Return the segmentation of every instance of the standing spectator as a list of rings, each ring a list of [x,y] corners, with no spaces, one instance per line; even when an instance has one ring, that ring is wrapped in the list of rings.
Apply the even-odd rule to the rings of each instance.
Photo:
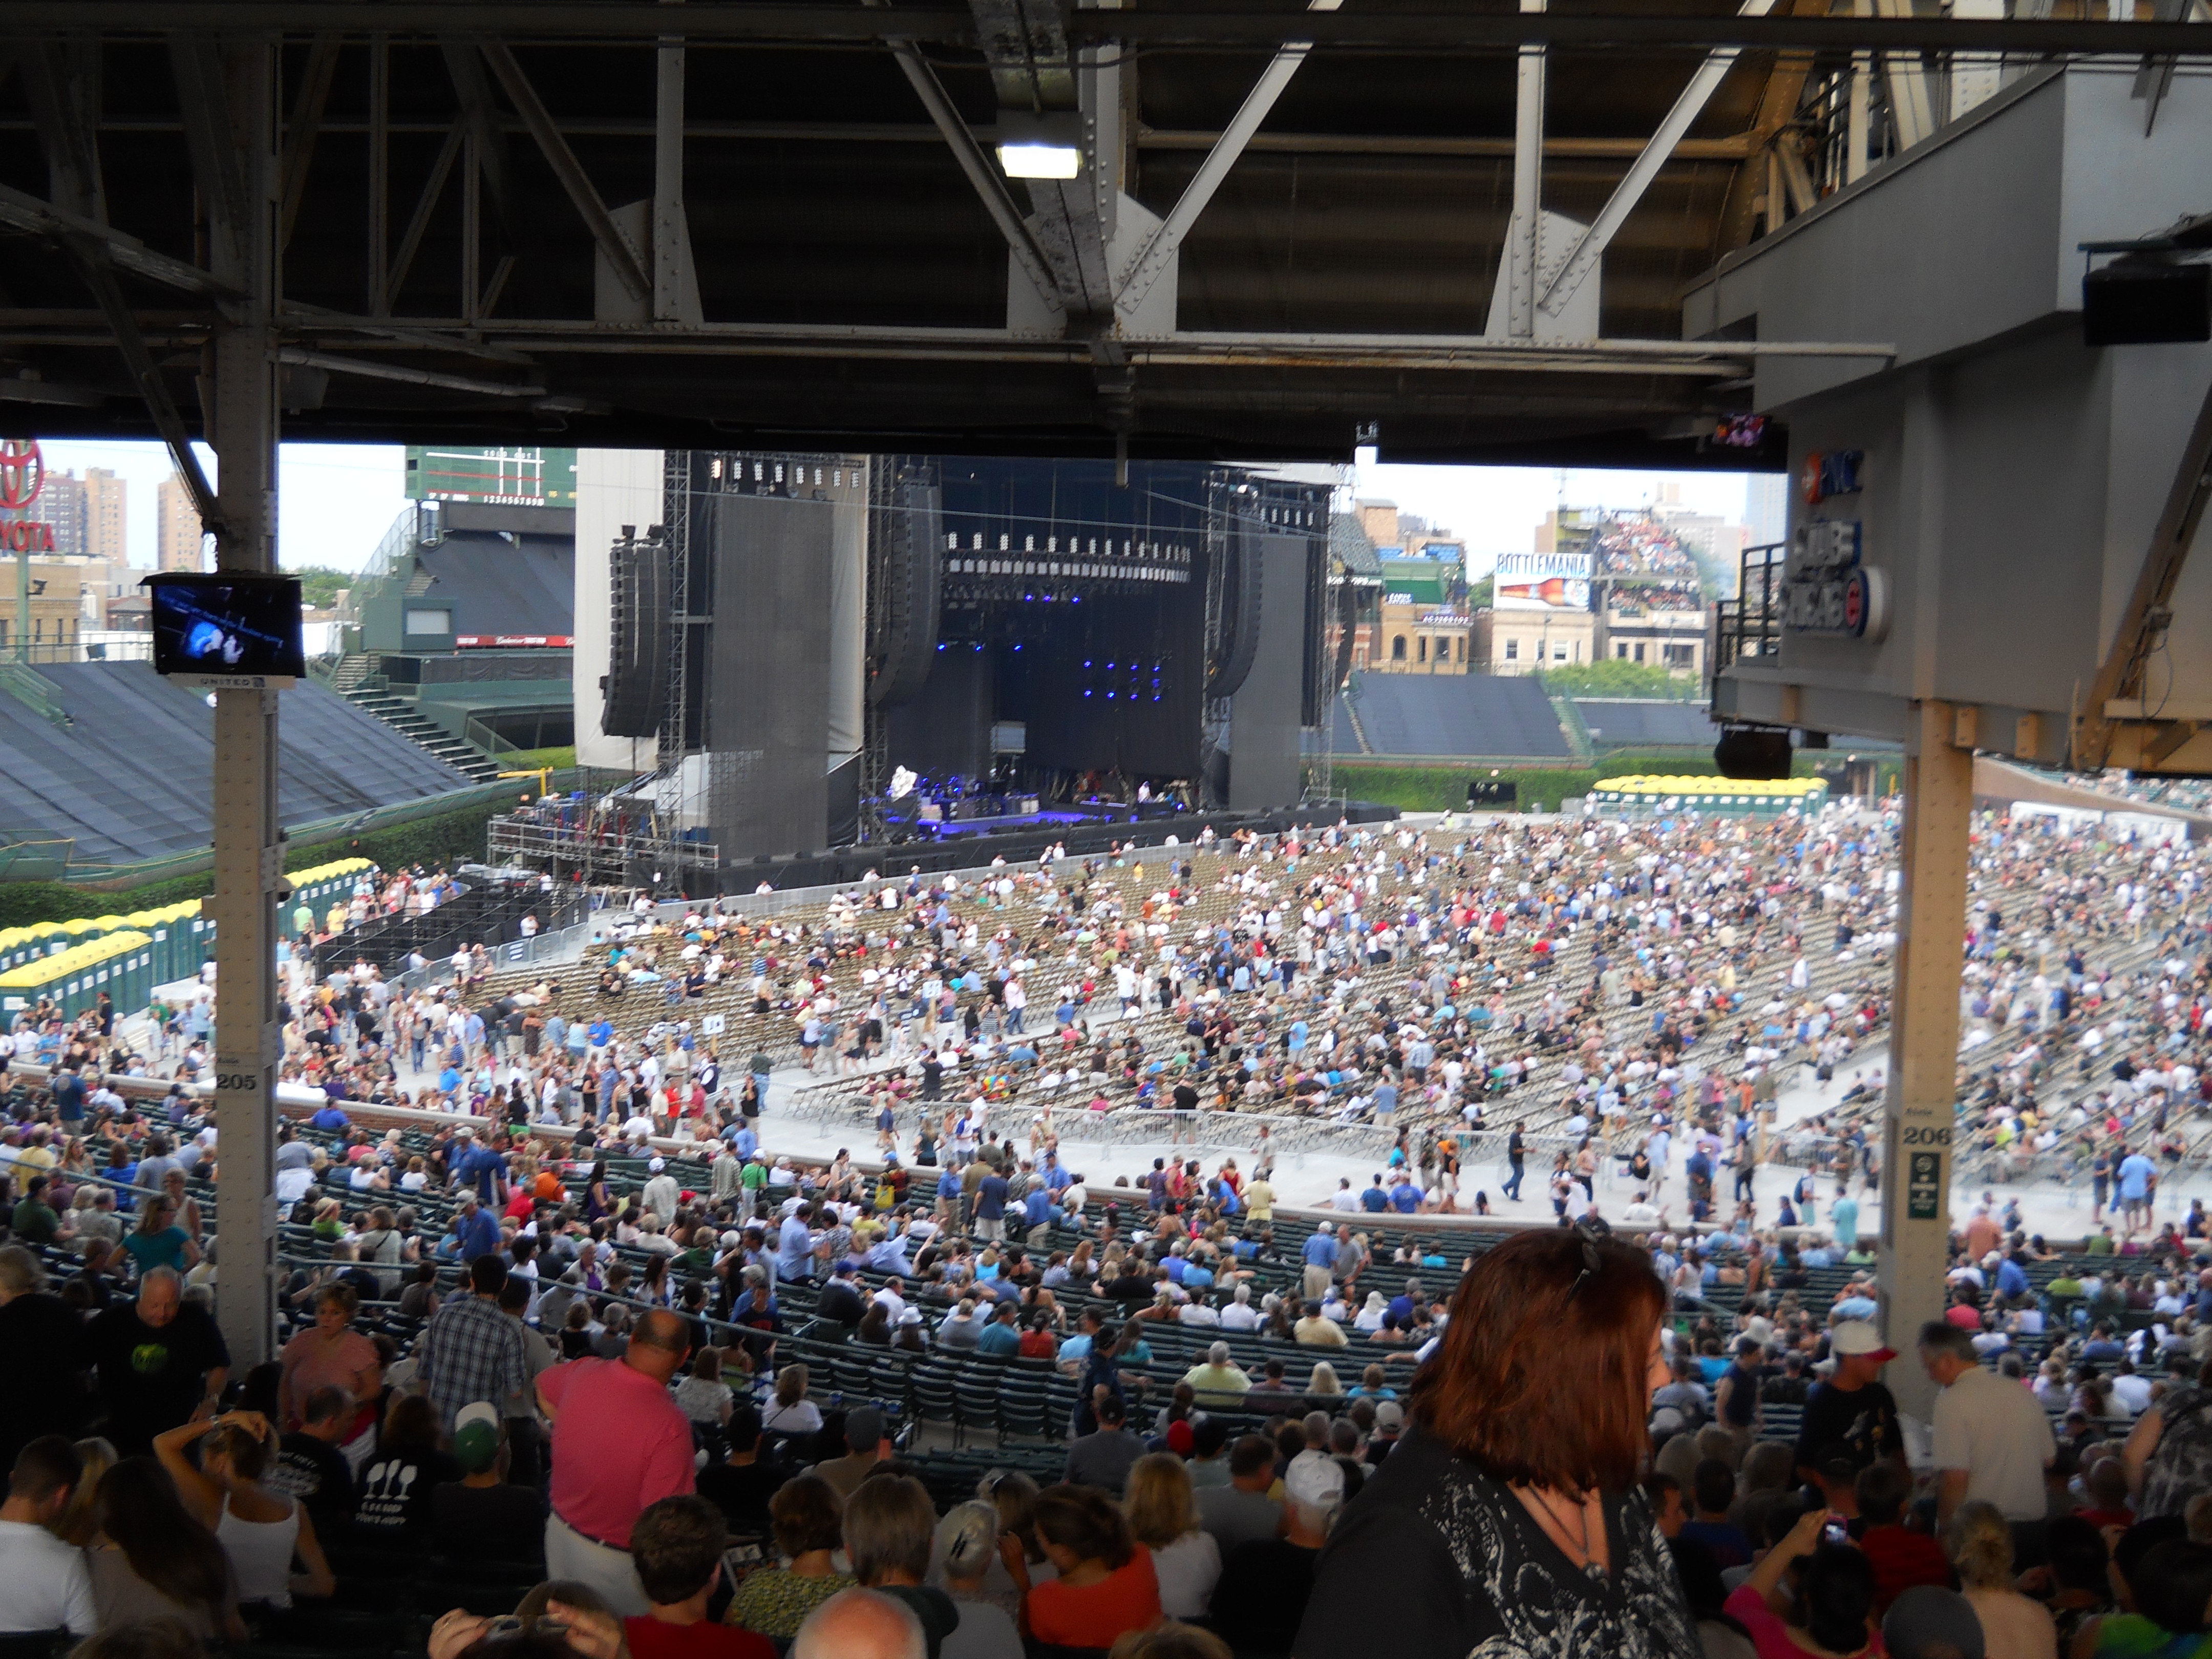
[[[1945,1320],[1923,1324],[1918,1335],[1921,1364],[1940,1389],[1933,1423],[1939,1523],[1947,1524],[1963,1504],[1973,1502],[1991,1504],[2013,1528],[2015,1558],[2025,1565],[2040,1565],[2045,1559],[2044,1532],[2049,1510],[2045,1472],[2056,1459],[2055,1438],[2041,1405],[2027,1389],[1980,1366],[1967,1334]]]
[[[1882,1365],[1897,1356],[1869,1322],[1839,1319],[1830,1331],[1830,1352],[1834,1362],[1832,1376],[1808,1390],[1801,1421],[1796,1462],[1800,1475],[1810,1484],[1818,1480],[1817,1456],[1832,1445],[1844,1445],[1862,1470],[1881,1460],[1904,1464],[1903,1442],[1894,1398],[1879,1379]]]
[[[328,1386],[344,1389],[354,1400],[373,1400],[379,1391],[381,1362],[372,1341],[352,1328],[360,1297],[351,1285],[332,1281],[319,1287],[313,1297],[315,1323],[292,1338],[283,1347],[278,1394],[280,1420],[288,1427],[297,1427],[303,1421],[307,1401],[316,1390]]]
[[[106,1411],[106,1437],[125,1456],[150,1452],[156,1435],[214,1410],[228,1376],[230,1357],[212,1317],[198,1304],[184,1304],[180,1279],[173,1269],[156,1268],[142,1274],[136,1302],[112,1305],[91,1322],[87,1340]]]
[[[693,1442],[690,1424],[668,1393],[668,1382],[688,1354],[687,1322],[667,1310],[654,1310],[637,1320],[621,1359],[582,1358],[554,1367],[538,1378],[538,1398],[544,1414],[552,1421],[550,1509],[545,1530],[549,1575],[589,1583],[625,1617],[642,1613],[648,1605],[629,1553],[630,1531],[642,1510],[662,1498],[694,1492]]]
[[[0,1633],[39,1632],[65,1629],[74,1637],[90,1637],[99,1624],[84,1555],[49,1530],[68,1506],[82,1470],[78,1455],[68,1441],[52,1435],[33,1439],[20,1451],[11,1469],[6,1498],[0,1504]]]
[[[325,1385],[309,1393],[303,1402],[301,1427],[282,1436],[277,1455],[264,1483],[272,1490],[299,1499],[307,1508],[319,1537],[334,1542],[343,1537],[351,1522],[356,1499],[352,1465],[338,1447],[351,1437],[359,1411],[352,1396],[343,1389]]]
[[[1668,1298],[1646,1254],[1589,1224],[1517,1235],[1481,1255],[1460,1285],[1438,1349],[1413,1384],[1416,1432],[1401,1442],[1344,1513],[1322,1560],[1295,1649],[1301,1659],[1364,1659],[1376,1647],[1376,1586],[1395,1586],[1390,1650],[1403,1659],[1460,1659],[1478,1650],[1557,1651],[1556,1631],[1576,1630],[1576,1650],[1620,1659],[1697,1659],[1701,1649],[1675,1570],[1640,1486],[1651,1393],[1666,1375],[1660,1331]]]
[[[15,1455],[32,1440],[49,1434],[73,1437],[82,1425],[84,1410],[77,1375],[86,1367],[87,1330],[83,1322],[60,1298],[46,1291],[44,1271],[32,1251],[12,1244],[0,1249],[0,1466],[12,1468]]]
[[[1265,1653],[1289,1653],[1308,1608],[1322,1553],[1331,1526],[1342,1506],[1345,1474],[1342,1464],[1333,1458],[1296,1460],[1285,1479],[1285,1516],[1283,1534],[1247,1540],[1227,1556],[1212,1601],[1212,1620],[1217,1628],[1235,1632],[1239,1644]]]
[[[1332,1273],[1340,1250],[1334,1235],[1334,1223],[1323,1220],[1306,1240],[1302,1251],[1304,1297],[1308,1302],[1317,1302],[1327,1294],[1332,1281]]]
[[[470,1295],[448,1297],[428,1323],[417,1345],[416,1376],[433,1401],[441,1427],[450,1430],[460,1408],[476,1401],[498,1401],[531,1386],[528,1360],[520,1324],[502,1312],[499,1301],[507,1277],[507,1267],[499,1256],[488,1253],[476,1256],[469,1265]]]

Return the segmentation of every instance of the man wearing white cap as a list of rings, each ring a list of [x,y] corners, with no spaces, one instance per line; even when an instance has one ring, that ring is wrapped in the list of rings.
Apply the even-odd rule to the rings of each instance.
[[[1293,1459],[1285,1478],[1284,1533],[1281,1537],[1244,1543],[1230,1553],[1210,1603],[1210,1617],[1218,1628],[1237,1632],[1239,1645],[1267,1652],[1291,1652],[1311,1592],[1315,1567],[1331,1526],[1344,1501],[1346,1470],[1338,1459],[1310,1450]]]
[[[1860,1470],[1884,1459],[1903,1464],[1903,1445],[1894,1398],[1879,1380],[1881,1366],[1897,1356],[1870,1322],[1856,1320],[1838,1321],[1830,1331],[1831,1376],[1810,1389],[1803,1411],[1796,1459],[1800,1474],[1812,1482],[1819,1454],[1834,1445],[1845,1447]]]

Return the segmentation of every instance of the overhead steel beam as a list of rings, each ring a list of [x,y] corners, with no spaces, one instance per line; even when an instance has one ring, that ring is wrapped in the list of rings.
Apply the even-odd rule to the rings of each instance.
[[[641,265],[638,253],[614,222],[605,204],[505,41],[481,42],[481,51],[497,78],[620,282],[634,299],[650,301],[653,290],[652,280]]]
[[[1548,282],[1543,283],[1537,297],[1538,307],[1553,317],[1560,315],[1656,179],[1674,149],[1702,113],[1741,54],[1739,48],[1723,47],[1712,52],[1693,74],[1646,146]],[[1746,16],[1765,16],[1776,0],[1744,0],[1740,13]]]
[[[2171,623],[2171,598],[2212,498],[2212,386],[2209,386],[2184,449],[2139,571],[2108,649],[2079,705],[2075,727],[2072,765],[2083,770],[2101,769],[2113,744],[2114,724],[2108,703],[2140,696],[2145,665],[2157,640]],[[2154,718],[2158,711],[2145,706],[2140,717]]]
[[[83,237],[70,237],[65,245],[107,320],[131,379],[162,439],[204,528],[221,534],[223,518],[216,496],[199,464],[188,430],[117,280],[105,244]]]
[[[167,42],[190,163],[209,227],[212,264],[220,269],[236,254],[241,238],[247,234],[250,210],[238,163],[238,137],[232,121],[221,57],[211,38],[173,33]]]
[[[375,314],[388,315],[398,294],[403,288],[459,151],[467,129],[465,115],[453,123],[420,193],[382,289],[382,310]]]
[[[680,39],[664,38],[656,54],[654,191],[650,222],[653,316],[657,322],[681,320],[684,294],[696,283],[689,268],[690,246],[684,189],[686,51]],[[666,4],[681,4],[684,0],[664,0]]]
[[[1119,298],[1126,307],[1138,304],[1176,257],[1186,236],[1243,153],[1313,47],[1310,41],[1293,41],[1280,48],[1236,114],[1214,143],[1168,215],[1127,267],[1117,275]],[[1323,12],[1337,10],[1342,0],[1309,0],[1308,10]]]
[[[1518,48],[1512,205],[1499,276],[1507,286],[1507,333],[1515,339],[1532,339],[1535,331],[1536,290],[1542,216],[1541,190],[1547,49],[1540,44],[1524,43]],[[1519,0],[1523,15],[1542,13],[1547,0]]]
[[[548,389],[541,385],[519,385],[489,380],[301,348],[285,347],[277,353],[280,362],[321,369],[328,373],[501,398],[545,397]]]
[[[1890,110],[1900,151],[1912,147],[1933,136],[1939,121],[1929,79],[1917,52],[1892,52],[1884,56],[1883,68],[1887,84]],[[1874,0],[1874,9],[1884,21],[1911,18],[1913,0]],[[1862,10],[1866,0],[1856,0]]]
[[[1742,136],[1745,161],[1731,181],[1722,206],[1718,236],[1714,252],[1717,256],[1743,246],[1752,239],[1755,203],[1763,191],[1770,166],[1769,148],[1794,118],[1814,60],[1809,53],[1785,53],[1777,58],[1767,76],[1751,129]],[[1794,0],[1794,4],[1808,11],[1826,11],[1827,0]],[[1677,153],[1687,154],[1696,141],[1684,140]],[[1863,84],[1861,81],[1859,97],[1863,106]],[[1791,0],[1784,0],[1785,15]]]
[[[938,136],[945,142],[1042,302],[1054,313],[1066,310],[1047,259],[997,167],[987,155],[946,92],[933,67],[912,46],[894,44],[893,57],[928,114]],[[866,0],[871,6],[884,6],[889,0]]]
[[[327,31],[314,39],[303,70],[299,92],[285,128],[279,164],[282,208],[278,232],[278,248],[288,246],[305,193],[306,183],[337,65],[340,42],[337,33]]]
[[[112,228],[73,214],[22,191],[0,184],[0,224],[56,242],[72,236],[89,237],[106,246],[116,266],[167,288],[215,299],[235,299],[236,292],[205,270],[146,247],[140,240]]]
[[[1458,5],[1430,4],[1313,19],[1309,14],[1188,5],[1071,12],[1066,26],[1071,46],[1117,42],[1156,48],[1268,50],[1309,37],[1321,48],[1344,46],[1460,56],[1492,54],[1529,41],[1564,47],[1706,50],[1727,46],[1767,50],[1978,51],[2023,54],[2212,57],[2212,27],[2193,22],[1820,17],[1767,18],[1616,13],[1474,14]],[[51,38],[70,32],[152,34],[281,27],[298,37],[329,29],[420,38],[496,37],[513,41],[652,41],[670,32],[656,0],[0,0],[0,35]],[[975,44],[975,21],[965,8],[941,3],[874,9],[762,0],[691,0],[680,31],[686,41]]]
[[[108,216],[96,137],[97,111],[86,108],[84,65],[69,61],[84,52],[82,42],[35,41],[22,53],[21,70],[28,104],[48,162],[50,193],[57,204],[87,219],[105,224]]]

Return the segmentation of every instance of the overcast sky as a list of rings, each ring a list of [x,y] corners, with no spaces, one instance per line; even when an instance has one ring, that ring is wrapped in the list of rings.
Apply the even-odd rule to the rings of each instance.
[[[286,444],[280,450],[279,506],[279,557],[282,566],[324,565],[350,571],[363,566],[404,505],[404,450],[398,446]],[[48,465],[83,477],[87,467],[105,467],[127,479],[128,552],[133,563],[150,569],[155,560],[155,491],[173,471],[167,448],[157,442],[50,441],[40,442]],[[217,476],[212,453],[201,445],[199,458],[211,481]]]
[[[1663,483],[1676,483],[1683,505],[1739,523],[1745,521],[1748,473],[1674,472],[1489,467],[1448,467],[1378,464],[1357,469],[1357,495],[1363,500],[1386,499],[1464,539],[1468,548],[1471,575],[1486,574],[1497,552],[1533,551],[1534,530],[1562,500],[1571,507],[1634,508],[1656,501]]]
[[[1631,507],[1655,501],[1663,482],[1677,482],[1684,504],[1740,523],[1745,518],[1747,474],[1425,466],[1380,464],[1358,469],[1357,494],[1363,499],[1385,498],[1465,539],[1474,574],[1486,574],[1496,552],[1531,550],[1535,527],[1562,498],[1570,507]],[[404,503],[402,447],[287,444],[281,450],[279,556],[283,566],[325,565],[350,572],[364,564]],[[82,474],[88,466],[105,466],[128,478],[129,550],[134,563],[150,568],[155,559],[155,491],[171,470],[167,451],[157,443],[52,441],[41,445],[50,465]],[[214,477],[213,457],[202,448],[202,463]]]

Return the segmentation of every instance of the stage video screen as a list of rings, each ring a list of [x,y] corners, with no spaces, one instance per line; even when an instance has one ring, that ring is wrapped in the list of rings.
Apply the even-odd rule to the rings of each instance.
[[[301,678],[305,672],[301,634],[301,596],[296,577],[172,573],[149,579],[155,667],[160,674]]]

